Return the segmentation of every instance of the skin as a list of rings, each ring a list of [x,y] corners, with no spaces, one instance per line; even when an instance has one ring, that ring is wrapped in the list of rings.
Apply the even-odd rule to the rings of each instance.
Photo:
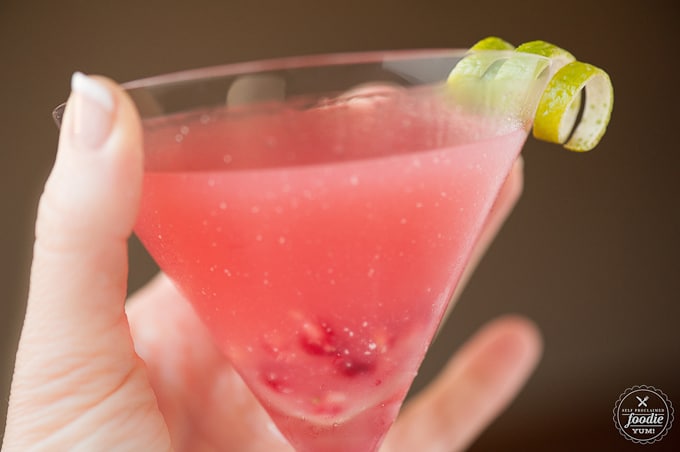
[[[143,170],[140,120],[128,96],[113,82],[97,76],[95,81],[114,98],[110,112],[80,92],[72,93],[64,119],[55,165],[45,187],[39,206],[27,312],[17,355],[2,451],[104,450],[157,451],[292,451],[211,340],[189,306],[163,274],[158,276],[126,302],[127,246],[138,208]],[[405,406],[380,451],[456,451],[465,449],[517,394],[538,362],[542,347],[539,332],[531,322],[518,316],[507,316],[490,322],[471,338],[451,360],[436,380]],[[475,250],[470,269],[476,264],[519,198],[522,187],[522,165],[518,161],[507,180]]]

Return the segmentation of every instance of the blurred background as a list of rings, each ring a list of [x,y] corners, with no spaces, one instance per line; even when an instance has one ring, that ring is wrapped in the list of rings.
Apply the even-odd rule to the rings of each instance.
[[[54,159],[58,134],[49,112],[68,96],[70,75],[74,70],[103,74],[122,81],[178,70],[261,58],[329,52],[430,47],[465,47],[488,35],[498,35],[515,43],[543,38],[568,48],[581,59],[606,68],[615,83],[616,99],[612,123],[601,145],[593,153],[577,155],[531,139],[524,149],[526,177],[524,196],[475,274],[427,358],[413,390],[421,388],[472,333],[491,318],[506,313],[519,313],[533,318],[543,332],[546,345],[543,360],[521,396],[469,449],[473,451],[680,450],[680,257],[679,148],[672,136],[680,121],[678,82],[679,7],[675,0],[622,3],[618,0],[523,1],[323,0],[122,1],[110,2],[63,0],[52,2],[0,0],[0,211],[3,218],[0,255],[0,401],[0,422],[3,426],[15,351],[25,307],[36,204]],[[612,407],[623,390],[634,385],[650,385],[664,390],[676,407],[676,425],[664,440],[651,446],[637,446],[623,439],[612,425]],[[130,290],[136,289],[156,271],[139,244],[132,239]]]

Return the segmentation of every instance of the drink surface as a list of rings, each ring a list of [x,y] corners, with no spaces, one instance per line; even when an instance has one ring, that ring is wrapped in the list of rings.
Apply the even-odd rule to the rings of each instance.
[[[526,137],[525,127],[511,122],[468,116],[436,95],[434,90],[391,90],[338,98],[303,108],[263,107],[257,115],[213,109],[148,125],[143,200],[136,231],[151,254],[192,303],[218,344],[297,450],[375,450],[392,422],[429,344],[498,191]]]

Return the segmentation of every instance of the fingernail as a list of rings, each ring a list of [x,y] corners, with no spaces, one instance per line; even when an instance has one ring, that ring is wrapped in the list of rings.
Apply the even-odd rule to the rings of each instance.
[[[72,132],[75,145],[81,149],[98,150],[106,140],[111,132],[114,106],[114,98],[108,89],[98,81],[80,72],[74,72],[71,81],[71,88],[74,95],[73,102],[73,127]]]

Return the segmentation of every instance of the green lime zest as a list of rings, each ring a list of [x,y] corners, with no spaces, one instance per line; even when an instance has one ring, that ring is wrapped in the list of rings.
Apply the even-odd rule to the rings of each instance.
[[[551,61],[552,70],[555,72],[565,65],[577,59],[569,52],[553,44],[539,40],[527,42],[522,44],[516,48],[516,52],[534,54],[543,56],[550,59]]]
[[[489,37],[480,41],[470,48],[470,54],[459,62],[449,76],[448,83],[451,85],[456,83],[462,79],[478,79],[484,76],[490,68],[493,65],[499,61],[499,52],[506,51],[512,51],[515,47],[506,41],[496,37]],[[483,51],[497,51],[492,53],[486,53]]]
[[[548,72],[550,79],[540,97],[534,117],[533,135],[538,139],[563,145],[567,149],[581,152],[593,149],[600,141],[610,120],[613,104],[613,88],[610,78],[602,69],[579,61],[569,52],[553,44],[539,40],[527,42],[515,48],[509,43],[497,37],[488,37],[472,46],[471,53],[458,63],[448,77],[447,84],[466,105],[481,105],[489,111],[517,113],[519,105],[530,93],[529,84]],[[538,55],[546,58],[522,57],[527,54]],[[582,98],[586,100],[580,119]],[[488,108],[492,104],[496,105],[495,109]]]
[[[480,50],[496,50],[500,51],[507,50],[514,50],[515,48],[512,44],[500,38],[494,36],[490,36],[479,41],[469,49],[473,51]]]
[[[538,139],[550,142],[563,144],[569,150],[581,152],[591,150],[598,144],[605,132],[610,119],[613,106],[613,86],[607,73],[598,67],[575,60],[561,68],[549,82],[539,102],[534,123],[533,135]],[[585,90],[585,104],[580,121],[576,124],[577,115],[574,111],[573,103],[580,102],[582,90]]]

